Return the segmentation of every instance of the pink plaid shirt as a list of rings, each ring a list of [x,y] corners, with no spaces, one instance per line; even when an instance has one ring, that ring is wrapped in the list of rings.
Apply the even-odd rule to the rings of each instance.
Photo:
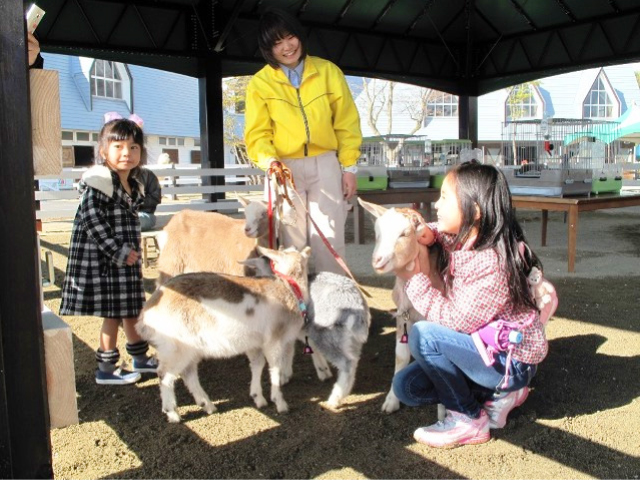
[[[546,356],[548,349],[544,328],[539,320],[539,312],[534,309],[516,309],[510,299],[506,274],[498,254],[494,249],[476,250],[452,250],[453,236],[437,233],[436,224],[428,224],[436,235],[436,240],[443,244],[450,257],[450,275],[454,277],[447,297],[432,286],[428,277],[421,273],[415,275],[406,283],[405,290],[415,309],[429,321],[436,322],[455,331],[471,334],[491,321],[499,319],[525,324],[532,322],[522,330],[524,340],[513,350],[513,358],[525,363],[534,364],[540,363]]]

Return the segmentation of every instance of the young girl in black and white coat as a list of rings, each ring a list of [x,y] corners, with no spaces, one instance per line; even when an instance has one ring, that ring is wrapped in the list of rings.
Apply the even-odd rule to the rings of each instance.
[[[149,344],[140,338],[134,327],[145,300],[140,255],[140,226],[137,211],[144,198],[144,187],[138,180],[139,165],[145,153],[143,132],[140,126],[132,120],[119,118],[105,122],[100,134],[97,157],[103,164],[92,167],[83,175],[80,184],[81,196],[72,231],[67,268],[62,291],[61,315],[89,315],[103,317],[97,352],[96,384],[123,385],[138,382],[141,372],[155,372],[157,367],[156,359],[147,356]],[[133,359],[133,373],[116,367],[120,357],[116,343],[120,321],[127,339],[126,349]]]

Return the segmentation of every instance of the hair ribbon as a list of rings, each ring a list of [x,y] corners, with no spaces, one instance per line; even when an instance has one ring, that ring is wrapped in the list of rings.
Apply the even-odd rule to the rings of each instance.
[[[112,112],[108,112],[104,114],[104,122],[105,124],[111,121],[123,119],[124,117],[117,112],[113,111]],[[144,123],[143,119],[139,116],[133,112],[127,119],[137,124],[141,128],[143,128]]]

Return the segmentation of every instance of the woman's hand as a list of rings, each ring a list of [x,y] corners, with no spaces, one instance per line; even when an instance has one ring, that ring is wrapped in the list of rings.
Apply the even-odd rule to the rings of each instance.
[[[356,174],[348,172],[343,172],[342,177],[342,187],[345,200],[350,200],[356,192],[357,188],[357,179]]]
[[[32,33],[28,33],[28,58],[29,66],[33,65],[36,60],[38,55],[40,52],[39,42]]]

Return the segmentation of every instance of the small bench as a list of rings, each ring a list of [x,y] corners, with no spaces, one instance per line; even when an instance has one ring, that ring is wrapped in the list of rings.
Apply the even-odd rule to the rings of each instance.
[[[143,264],[145,268],[149,266],[149,247],[155,248],[156,254],[158,254],[160,250],[159,245],[157,239],[157,235],[163,230],[150,230],[152,231],[141,232],[142,256]]]

